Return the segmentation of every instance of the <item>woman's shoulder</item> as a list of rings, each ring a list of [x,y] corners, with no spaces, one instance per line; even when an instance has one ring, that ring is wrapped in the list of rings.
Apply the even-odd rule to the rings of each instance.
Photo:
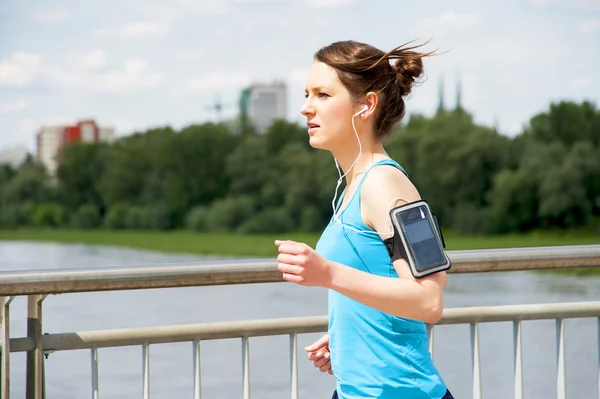
[[[373,168],[365,178],[361,190],[361,206],[363,215],[366,223],[377,230],[383,224],[385,226],[387,219],[389,210],[403,203],[415,201],[420,199],[420,195],[417,189],[405,173],[392,162],[387,162]]]
[[[373,197],[377,197],[386,192],[397,193],[401,191],[411,195],[418,194],[416,188],[402,167],[398,163],[391,159],[385,159],[373,168],[365,178],[363,184],[363,192],[369,192]]]

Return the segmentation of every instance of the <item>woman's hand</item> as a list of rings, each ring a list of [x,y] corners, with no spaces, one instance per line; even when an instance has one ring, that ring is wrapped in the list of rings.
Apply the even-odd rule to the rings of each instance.
[[[277,240],[274,244],[278,247],[279,253],[277,258],[278,262],[278,268],[283,274],[284,280],[302,285],[327,287],[330,286],[332,270],[332,265],[312,248],[306,244],[293,241],[283,241]]]
[[[304,349],[308,352],[308,359],[313,361],[314,366],[322,372],[328,372],[331,376],[333,373],[331,366],[329,347],[329,334],[325,334],[325,335]]]

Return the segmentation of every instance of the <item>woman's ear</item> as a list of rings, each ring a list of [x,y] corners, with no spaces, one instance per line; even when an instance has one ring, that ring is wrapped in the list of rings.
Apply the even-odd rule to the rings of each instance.
[[[377,107],[378,103],[378,97],[377,93],[373,92],[369,92],[365,97],[365,105],[367,108],[361,115],[361,119],[366,119],[375,114],[375,111]]]

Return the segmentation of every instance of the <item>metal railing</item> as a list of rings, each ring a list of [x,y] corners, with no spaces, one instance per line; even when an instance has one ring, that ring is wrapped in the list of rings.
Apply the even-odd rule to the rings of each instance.
[[[124,290],[257,283],[282,282],[281,274],[277,269],[277,261],[272,259],[212,261],[196,263],[150,266],[47,270],[37,271],[13,271],[0,273],[0,296],[71,293],[76,292]],[[463,273],[577,268],[600,267],[600,245],[522,248],[450,251],[446,252],[453,263],[450,273]]]
[[[194,397],[200,399],[200,342],[204,340],[236,338],[242,339],[243,395],[245,399],[250,396],[249,363],[250,337],[288,334],[290,338],[291,397],[298,398],[297,334],[326,331],[327,321],[325,316],[317,317],[230,322],[115,330],[64,333],[42,335],[42,303],[47,294],[93,291],[103,291],[271,282],[283,281],[274,260],[255,260],[251,261],[225,261],[180,265],[8,272],[0,273],[0,337],[2,354],[0,399],[10,399],[10,353],[27,351],[27,399],[39,399],[43,397],[43,352],[86,349],[91,351],[92,376],[92,398],[99,399],[98,368],[98,348],[141,345],[143,349],[143,398],[149,398],[150,390],[149,369],[150,344],[176,342],[193,342]],[[557,398],[566,399],[564,343],[564,318],[597,317],[600,332],[600,302],[575,303],[446,309],[442,318],[436,325],[453,324],[469,324],[471,333],[473,388],[473,399],[481,399],[481,371],[479,357],[479,323],[503,321],[512,321],[514,326],[514,398],[523,399],[521,324],[523,320],[555,319],[557,335]],[[448,251],[453,264],[452,273],[466,273],[492,271],[532,270],[585,267],[600,267],[600,245],[553,247],[464,251]],[[10,303],[17,295],[28,295],[28,337],[10,338]],[[433,355],[433,334],[435,326],[429,325],[430,349]]]

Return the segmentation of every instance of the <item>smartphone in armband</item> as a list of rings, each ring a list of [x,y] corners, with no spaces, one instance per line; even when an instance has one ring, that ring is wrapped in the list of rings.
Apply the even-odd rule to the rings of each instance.
[[[394,229],[394,236],[384,240],[392,261],[402,258],[407,262],[414,277],[421,277],[451,268],[451,262],[444,250],[445,244],[440,228],[426,201],[419,200],[393,208],[389,213]]]

